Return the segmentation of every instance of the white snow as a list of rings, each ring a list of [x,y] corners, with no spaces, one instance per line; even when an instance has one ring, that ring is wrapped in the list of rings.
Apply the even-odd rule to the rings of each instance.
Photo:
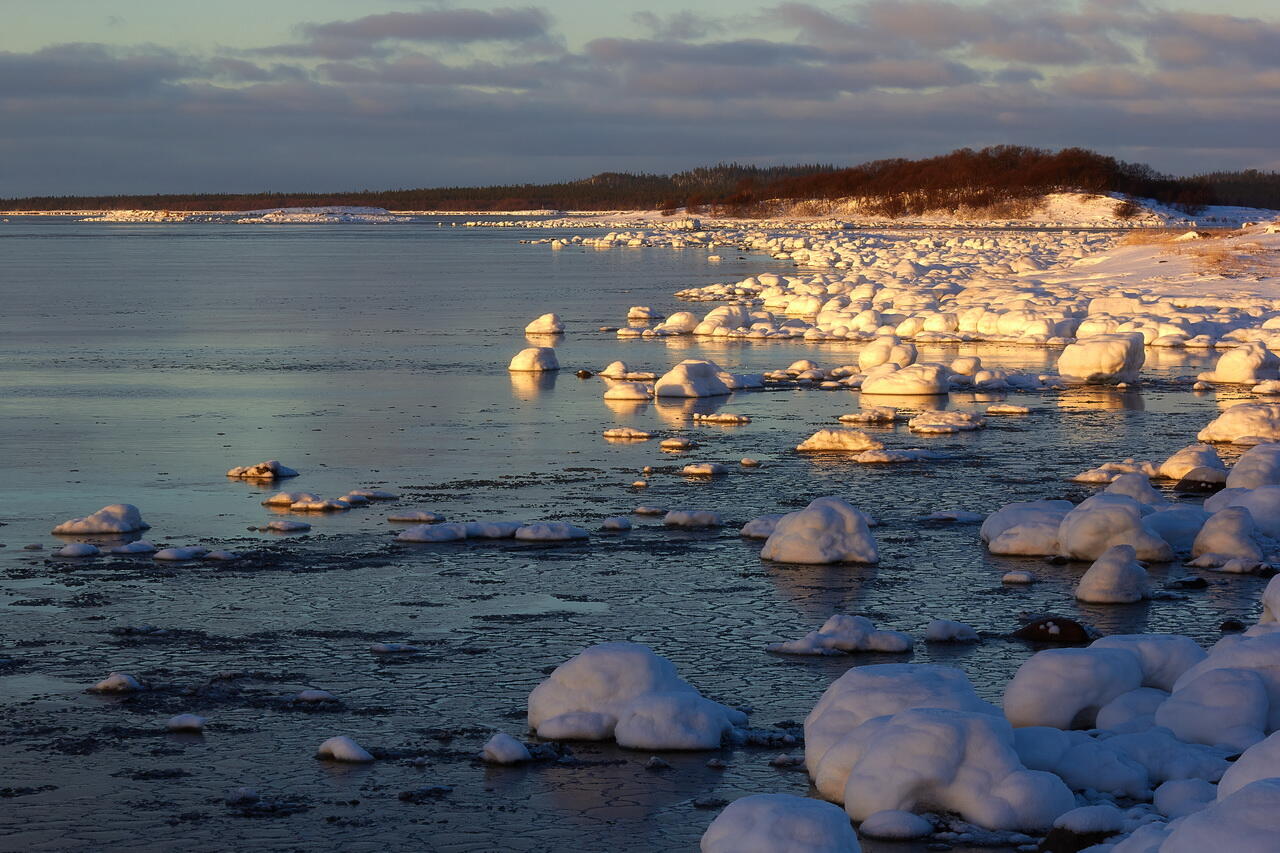
[[[98,556],[102,553],[97,546],[86,543],[70,543],[55,552],[55,556],[70,558],[85,558]]]
[[[138,692],[146,689],[140,680],[131,674],[120,672],[111,672],[107,677],[89,688],[90,692],[101,693],[121,693],[119,694]]]
[[[316,757],[322,759],[350,763],[366,763],[374,761],[374,757],[349,736],[335,736],[321,743],[317,749]]]
[[[1228,350],[1221,355],[1214,370],[1199,374],[1198,380],[1214,383],[1243,384],[1254,385],[1269,380],[1280,378],[1280,358],[1269,351],[1262,341],[1251,341]]]
[[[615,739],[620,746],[636,749],[710,749],[718,747],[723,736],[746,722],[745,714],[702,697],[696,689],[678,677],[674,664],[640,644],[617,642],[592,646],[560,666],[530,693],[528,704],[528,725],[546,739],[591,740]]]
[[[887,809],[868,816],[858,827],[860,834],[865,837],[883,840],[908,840],[925,837],[933,833],[933,824],[924,818],[911,812],[892,809]]]
[[[156,546],[145,540],[139,540],[109,549],[109,553],[116,554],[152,554],[157,550]]]
[[[162,549],[153,553],[153,560],[184,562],[203,558],[209,553],[209,549],[197,546],[187,546],[185,547],[174,547]]]
[[[630,427],[616,427],[603,430],[603,437],[609,440],[618,441],[639,441],[648,440],[653,437],[652,433]]]
[[[1062,352],[1058,361],[1058,371],[1064,380],[1071,384],[1092,384],[1097,383],[1136,382],[1145,360],[1144,340],[1141,334],[1100,334],[1081,339],[1067,346]]]
[[[468,537],[465,525],[461,523],[433,523],[413,526],[402,531],[396,536],[397,541],[420,543],[429,543],[459,541]]]
[[[632,524],[630,520],[624,517],[617,516],[607,517],[601,521],[601,526],[603,530],[614,531],[626,531],[632,529]]]
[[[724,371],[713,362],[695,359],[689,359],[681,362],[657,380],[653,390],[657,397],[670,397],[687,398],[721,396],[729,394],[731,390],[722,377]]]
[[[717,463],[691,463],[686,465],[682,468],[680,473],[685,476],[692,477],[715,477],[722,476],[728,473],[728,469],[724,465]]]
[[[1133,547],[1128,545],[1117,545],[1110,548],[1095,560],[1079,581],[1075,590],[1075,597],[1081,601],[1097,604],[1120,604],[1136,602],[1150,597],[1150,584],[1147,572],[1137,560]]]
[[[870,620],[861,616],[842,614],[834,614],[818,629],[799,639],[767,646],[767,651],[779,654],[806,655],[833,655],[841,653],[866,652],[873,651],[877,652],[898,653],[910,651],[913,645],[910,637],[897,631],[877,630]]]
[[[387,516],[389,522],[403,523],[430,524],[440,523],[445,521],[445,517],[433,512],[422,510],[401,510]]]
[[[822,564],[835,563],[878,563],[879,556],[875,541],[870,532],[865,514],[840,498],[827,497],[814,500],[803,510],[787,514],[777,521],[774,531],[767,539],[761,553],[762,558],[778,562]]]
[[[526,746],[522,743],[504,732],[496,732],[484,745],[481,756],[486,763],[502,765],[511,765],[531,760],[532,756]]]
[[[720,527],[724,523],[720,513],[706,510],[671,510],[665,516],[663,521],[665,525],[674,527],[699,528]]]
[[[590,535],[585,529],[562,522],[543,522],[529,524],[521,527],[514,532],[514,538],[523,541],[563,541],[587,539]]]
[[[565,325],[557,313],[546,313],[527,324],[524,330],[526,334],[533,335],[562,334],[565,330]]]
[[[298,476],[299,472],[282,464],[276,460],[267,460],[253,465],[234,467],[226,472],[226,476],[233,478],[256,480],[272,480],[289,478]]]
[[[847,816],[837,806],[817,800],[785,794],[755,794],[738,799],[728,805],[707,828],[700,841],[700,853],[860,853],[861,846]]]
[[[151,526],[143,522],[139,509],[132,504],[114,504],[105,507],[85,517],[72,519],[58,524],[51,532],[58,534],[84,535],[89,534],[115,534],[128,533],[147,529]]]
[[[1198,433],[1197,439],[1202,442],[1229,443],[1245,437],[1258,437],[1265,441],[1280,441],[1280,403],[1239,403],[1227,409]]]
[[[560,366],[553,347],[530,347],[522,350],[514,356],[508,366],[509,372],[546,372],[559,370]]]
[[[930,622],[925,628],[925,641],[930,642],[953,643],[969,643],[978,642],[980,638],[977,633],[971,626],[957,621],[945,619],[937,619]]]
[[[884,449],[883,443],[858,430],[837,428],[819,430],[799,444],[795,449],[801,452],[860,452]]]
[[[166,724],[167,730],[173,732],[198,732],[202,731],[206,723],[206,718],[193,714],[182,714],[171,717]]]

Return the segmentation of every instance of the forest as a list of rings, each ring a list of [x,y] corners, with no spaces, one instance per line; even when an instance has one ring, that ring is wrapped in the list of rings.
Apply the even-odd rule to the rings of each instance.
[[[133,209],[183,211],[241,211],[271,208],[337,205],[366,206],[409,211],[594,210],[638,209],[749,216],[768,216],[786,203],[856,199],[863,211],[889,217],[960,208],[987,208],[1027,201],[1051,192],[1078,191],[1154,199],[1193,213],[1208,204],[1227,204],[1280,209],[1280,173],[1251,170],[1180,177],[1164,175],[1143,164],[1128,163],[1087,149],[1069,148],[1056,151],[1018,146],[998,146],[976,150],[965,148],[927,159],[884,159],[849,167],[818,164],[766,167],[729,163],[666,175],[610,172],[563,183],[326,192],[265,192],[242,194],[185,194],[35,197],[0,199],[0,211],[50,211]]]

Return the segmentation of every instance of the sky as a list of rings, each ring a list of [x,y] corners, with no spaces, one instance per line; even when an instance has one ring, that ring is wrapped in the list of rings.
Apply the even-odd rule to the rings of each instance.
[[[666,0],[634,2],[431,0],[4,0],[0,42],[0,196],[177,192],[326,191],[570,180],[604,171],[669,172],[722,162],[851,164],[888,157],[917,157],[997,144],[1090,148],[1174,174],[1243,168],[1280,169],[1280,6],[1270,0],[893,0],[753,2]]]

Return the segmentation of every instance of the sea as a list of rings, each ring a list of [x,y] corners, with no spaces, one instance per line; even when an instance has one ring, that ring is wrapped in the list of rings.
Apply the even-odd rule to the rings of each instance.
[[[1214,353],[1149,350],[1140,387],[876,400],[908,410],[940,406],[978,413],[994,401],[1029,406],[1029,416],[990,418],[986,429],[946,436],[913,436],[903,424],[868,430],[892,447],[925,447],[940,459],[883,466],[794,453],[798,441],[861,406],[857,392],[785,385],[698,401],[606,404],[597,371],[614,360],[660,374],[685,358],[708,358],[735,372],[766,372],[809,358],[826,367],[856,363],[859,343],[616,337],[630,306],[706,312],[713,304],[678,302],[675,291],[767,272],[794,274],[790,261],[720,245],[716,264],[705,249],[568,247],[558,252],[538,240],[605,230],[463,227],[473,217],[422,217],[400,224],[85,223],[70,217],[12,216],[0,223],[0,545],[0,850],[689,851],[723,804],[747,793],[809,793],[804,768],[774,766],[778,754],[803,755],[799,726],[827,686],[851,666],[904,662],[958,666],[991,701],[1036,647],[1008,635],[1032,614],[1051,613],[1087,622],[1103,633],[1178,632],[1212,643],[1224,618],[1254,619],[1261,578],[1212,577],[1207,587],[1128,607],[1083,605],[1070,594],[1085,566],[987,555],[974,525],[921,521],[933,511],[989,512],[1013,500],[1086,497],[1096,489],[1069,478],[1108,460],[1161,460],[1189,443],[1231,395],[1191,393],[1188,378],[1211,367]],[[555,667],[592,643],[636,641],[671,659],[706,696],[748,710],[758,744],[663,756],[670,769],[650,769],[648,754],[590,742],[518,768],[489,767],[475,757],[495,730],[527,740],[526,695]],[[876,517],[880,565],[788,566],[766,563],[738,528],[762,514],[790,512],[826,495],[839,495]],[[233,550],[241,560],[163,564],[146,557],[59,558],[55,524],[121,501],[140,507],[151,543]],[[582,543],[482,540],[426,545],[397,542],[396,510],[430,510],[452,521],[566,521],[592,532]],[[913,653],[800,658],[766,654],[766,644],[802,636],[839,611],[915,636]],[[275,535],[258,528],[285,514],[260,504],[278,488],[336,497],[361,486],[393,491],[400,499],[318,516],[306,534]],[[965,343],[921,348],[921,361],[978,355],[986,366],[1052,373],[1055,349]],[[339,766],[314,759],[318,743],[347,734],[380,758],[371,765]],[[725,526],[703,531],[671,529],[635,507],[719,511]],[[508,373],[509,358],[530,345],[554,345],[563,370],[543,375]],[[274,458],[301,474],[270,488],[226,477],[226,470]],[[924,643],[923,626],[940,617],[976,627],[983,642],[961,646]],[[691,451],[664,453],[655,441],[610,443],[600,433],[618,425],[694,440]],[[126,698],[84,692],[112,671],[132,673],[152,689]],[[529,340],[523,326],[551,310],[565,320],[565,335]],[[168,734],[164,721],[183,712],[207,718],[203,736]],[[728,476],[693,480],[678,473],[687,462],[722,462]],[[693,423],[692,413],[747,414],[746,426]],[[336,700],[313,706],[290,699],[303,689],[329,690]],[[1012,568],[1034,571],[1038,583],[1012,588],[1000,580]],[[418,654],[373,655],[373,643],[412,643]],[[1158,588],[1189,571],[1176,564],[1151,570]],[[602,519],[622,515],[634,520],[629,533],[602,532]],[[871,852],[925,848],[865,842]],[[649,465],[648,488],[631,486]]]

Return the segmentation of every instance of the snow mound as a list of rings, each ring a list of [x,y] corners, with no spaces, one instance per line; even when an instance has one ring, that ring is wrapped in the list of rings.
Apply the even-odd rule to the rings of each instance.
[[[278,460],[269,460],[252,465],[235,467],[227,471],[226,476],[233,478],[256,480],[271,480],[289,478],[297,476],[299,472],[283,465]]]
[[[808,655],[828,655],[869,651],[895,653],[911,651],[913,643],[910,637],[897,631],[877,630],[870,620],[861,616],[834,613],[818,630],[810,632],[800,639],[768,645],[767,651],[779,654]]]
[[[64,546],[55,553],[55,556],[70,558],[84,558],[98,556],[101,552],[97,546],[85,543],[71,543]]]
[[[979,429],[985,426],[985,422],[981,417],[967,412],[943,410],[930,410],[922,413],[908,420],[908,428],[914,432],[930,434],[946,434]]]
[[[871,369],[864,378],[861,387],[861,394],[866,395],[902,395],[919,396],[948,394],[950,387],[949,377],[945,368],[939,365],[914,364],[900,368],[889,364]]]
[[[604,740],[614,738],[620,746],[637,749],[714,749],[734,726],[746,725],[745,714],[705,698],[692,686],[680,679],[673,664],[641,644],[617,642],[592,646],[560,666],[530,693],[528,704],[528,723],[540,737],[553,739]]]
[[[1095,561],[1081,578],[1075,590],[1075,597],[1081,601],[1098,604],[1114,604],[1133,603],[1150,597],[1149,579],[1146,570],[1137,561],[1134,547],[1127,545],[1118,545],[1108,549]]]
[[[349,763],[367,763],[375,760],[373,756],[349,736],[335,736],[321,743],[317,749],[316,755],[318,759]]]
[[[150,525],[144,522],[137,507],[130,504],[114,504],[105,507],[85,517],[72,519],[58,524],[53,530],[53,534],[120,534],[149,529]]]
[[[877,563],[879,559],[877,547],[869,529],[866,515],[840,498],[818,498],[801,511],[787,514],[777,521],[773,532],[766,541],[761,553],[762,558],[779,562],[820,564],[839,563]]]
[[[648,440],[653,437],[651,433],[631,427],[618,427],[607,429],[603,431],[603,437],[609,440],[634,441],[639,441]]]
[[[1015,750],[1013,729],[1007,721],[986,713],[937,708],[919,708],[869,720],[845,737],[838,746],[841,763],[849,768],[841,796],[847,813],[858,821],[885,810],[911,810],[919,806],[955,811],[964,819],[989,830],[1046,831],[1060,815],[1075,807],[1075,799],[1065,784],[1054,774],[1025,768]]]
[[[700,844],[701,853],[834,853],[860,853],[860,844],[847,816],[837,806],[817,800],[785,794],[756,794],[736,800],[722,811],[703,834]]]
[[[720,527],[724,523],[720,513],[712,511],[676,510],[670,510],[663,519],[664,524],[668,526],[691,528],[699,528]]]
[[[1137,381],[1142,366],[1145,360],[1145,341],[1141,334],[1100,334],[1078,340],[1064,348],[1058,360],[1058,371],[1063,380],[1070,384],[1131,383]]]
[[[1227,409],[1198,433],[1197,438],[1200,442],[1229,443],[1245,437],[1255,436],[1267,441],[1280,441],[1280,403],[1239,403]]]
[[[796,450],[802,452],[859,452],[884,449],[883,443],[858,430],[837,428],[819,430],[796,446]]]
[[[1251,341],[1224,352],[1213,371],[1199,374],[1198,380],[1216,383],[1254,385],[1280,377],[1280,359],[1267,349],[1266,345],[1260,341]]]
[[[1136,558],[1146,561],[1165,562],[1173,559],[1172,547],[1144,522],[1144,505],[1126,495],[1102,493],[1086,500],[1063,516],[1057,535],[1060,555],[1077,560],[1095,560],[1114,545],[1130,545],[1135,551]]]
[[[969,643],[978,642],[980,638],[975,630],[970,626],[957,621],[944,619],[932,620],[926,627],[925,636],[926,642],[945,643]]]
[[[662,397],[693,398],[728,395],[732,390],[721,377],[724,373],[719,366],[712,362],[703,360],[689,359],[681,362],[657,380],[654,387],[655,396]]]
[[[584,529],[562,522],[545,522],[526,525],[514,531],[514,538],[523,541],[559,541],[580,540],[589,538],[589,533]]]
[[[565,330],[565,325],[557,313],[546,313],[527,324],[524,331],[528,335],[562,334]]]
[[[554,348],[548,347],[530,347],[522,350],[514,356],[508,366],[509,372],[545,372],[559,370],[560,366]]]
[[[532,756],[524,744],[503,732],[497,732],[485,744],[482,750],[481,757],[486,763],[502,765],[511,765],[531,760]]]

